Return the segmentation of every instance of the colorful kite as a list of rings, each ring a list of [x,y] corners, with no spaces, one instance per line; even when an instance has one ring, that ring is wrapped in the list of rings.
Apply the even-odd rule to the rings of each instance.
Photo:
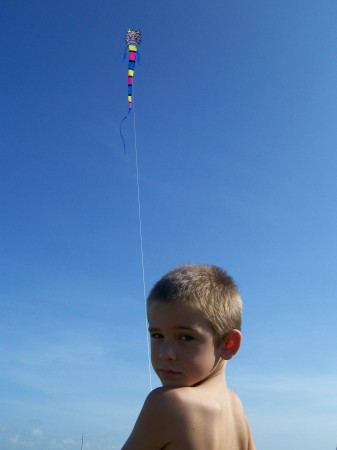
[[[133,97],[132,94],[133,79],[136,60],[140,61],[139,51],[137,55],[137,48],[141,43],[141,30],[131,30],[129,29],[126,34],[125,39],[127,46],[125,50],[124,57],[125,58],[127,48],[129,52],[128,73],[128,97],[129,107],[128,111],[126,115],[122,120],[120,126],[120,132],[123,143],[124,149],[125,151],[125,143],[124,138],[122,134],[122,125],[128,116],[132,108]]]

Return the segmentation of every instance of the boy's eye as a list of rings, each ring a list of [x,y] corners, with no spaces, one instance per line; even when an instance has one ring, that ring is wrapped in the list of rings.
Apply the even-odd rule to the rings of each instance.
[[[151,333],[151,338],[154,339],[159,339],[163,337],[160,333]]]
[[[185,342],[190,341],[194,339],[192,336],[188,335],[184,335],[180,336],[179,340],[180,338],[180,340]]]

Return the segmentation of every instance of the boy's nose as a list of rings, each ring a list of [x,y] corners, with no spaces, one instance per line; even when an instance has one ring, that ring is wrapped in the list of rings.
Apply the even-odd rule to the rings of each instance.
[[[160,349],[159,356],[161,359],[170,360],[175,360],[176,358],[176,353],[172,345],[163,344]]]

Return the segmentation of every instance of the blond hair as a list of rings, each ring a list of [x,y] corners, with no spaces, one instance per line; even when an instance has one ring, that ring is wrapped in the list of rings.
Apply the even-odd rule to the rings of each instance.
[[[217,266],[209,265],[186,264],[172,270],[165,275],[155,284],[150,293],[147,300],[148,307],[154,302],[162,302],[166,303],[175,302],[186,305],[190,305],[201,312],[210,324],[216,337],[220,339],[231,330],[236,329],[241,330],[242,306],[242,301],[236,285],[232,278],[223,270]]]

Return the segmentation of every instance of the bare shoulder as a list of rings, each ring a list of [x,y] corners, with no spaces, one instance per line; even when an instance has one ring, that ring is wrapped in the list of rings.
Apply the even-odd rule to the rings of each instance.
[[[160,415],[161,411],[165,410],[165,418],[169,414],[180,414],[182,406],[188,407],[188,405],[193,403],[193,396],[191,395],[192,389],[183,387],[175,388],[177,387],[161,387],[152,391],[148,396],[146,400],[144,405],[148,410]]]
[[[244,410],[242,402],[240,398],[235,392],[228,388],[227,389],[228,394],[233,410],[236,412],[240,414],[244,414]]]
[[[189,387],[163,387],[155,389],[151,392],[147,398],[146,403],[148,402],[151,407],[160,409],[165,408],[165,415],[167,418],[167,413],[173,413],[175,418],[177,414],[181,419],[184,414],[184,411],[195,407],[200,401],[199,396],[195,394],[197,389]]]
[[[184,450],[191,449],[196,450],[229,448],[240,450],[255,450],[249,427],[246,419],[241,401],[238,396],[229,390],[222,401],[217,396],[211,395],[208,390],[185,387],[162,387],[151,392],[146,399],[130,437],[121,450]]]
[[[147,397],[135,425],[129,438],[122,448],[122,450],[157,450],[162,449],[175,440],[175,435],[177,428],[177,424],[180,424],[182,419],[186,417],[185,410],[182,406],[186,398],[186,392],[181,392],[185,388],[162,388],[154,389]]]

